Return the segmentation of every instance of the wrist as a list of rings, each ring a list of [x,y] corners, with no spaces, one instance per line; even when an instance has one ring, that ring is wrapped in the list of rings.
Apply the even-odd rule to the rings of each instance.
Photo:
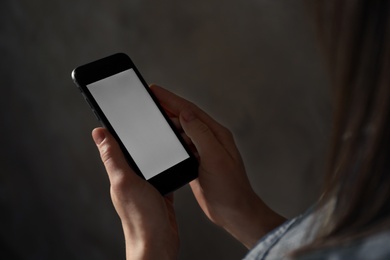
[[[130,229],[124,228],[125,232],[126,252],[126,260],[140,259],[144,260],[155,259],[169,260],[173,259],[177,259],[178,251],[178,246],[179,242],[175,243],[172,243],[172,240],[169,236],[168,232],[164,234],[153,233],[149,236],[145,234],[135,234],[138,232],[130,232]]]
[[[139,242],[135,247],[134,244],[130,244],[126,243],[126,259],[129,260],[137,259],[147,260],[160,259],[165,260],[169,260],[176,259],[177,257],[175,253],[169,252],[166,248],[156,247],[155,244],[151,244],[147,243],[143,244],[139,244]]]
[[[270,208],[254,193],[247,197],[244,202],[243,200],[239,207],[234,208],[229,215],[224,221],[221,226],[234,237],[242,243],[246,247],[249,249],[255,245],[259,239],[275,228],[283,223],[286,219],[275,212]]]

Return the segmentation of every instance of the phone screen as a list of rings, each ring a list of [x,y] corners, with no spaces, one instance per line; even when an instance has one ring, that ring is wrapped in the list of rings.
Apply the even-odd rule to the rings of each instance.
[[[145,178],[147,180],[185,160],[190,157],[185,149],[158,108],[133,69],[129,69],[109,77],[92,83],[87,85],[88,89],[100,108],[108,119],[113,128]]]

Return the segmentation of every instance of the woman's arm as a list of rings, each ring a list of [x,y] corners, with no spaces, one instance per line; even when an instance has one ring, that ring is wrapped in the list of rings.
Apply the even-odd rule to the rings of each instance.
[[[200,206],[209,219],[216,224],[222,227],[248,248],[252,248],[258,239],[286,220],[272,210],[254,193],[248,179],[240,154],[236,146],[231,132],[221,125],[199,108],[190,102],[162,88],[153,85],[151,88],[166,111],[170,114],[177,128],[181,131],[184,138],[198,156],[200,164],[199,169],[199,177],[190,183],[193,192]]]

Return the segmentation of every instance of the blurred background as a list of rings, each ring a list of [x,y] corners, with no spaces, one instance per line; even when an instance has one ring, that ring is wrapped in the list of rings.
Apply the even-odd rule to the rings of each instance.
[[[124,259],[124,240],[120,224],[109,197],[109,183],[91,136],[91,131],[98,123],[69,76],[74,67],[116,52],[125,52],[132,58],[147,81],[156,83],[196,103],[232,131],[246,164],[248,174],[255,190],[272,208],[289,218],[305,211],[319,196],[330,126],[331,108],[327,77],[316,38],[314,20],[305,8],[303,1],[271,0],[218,1],[208,0],[170,1],[150,0],[96,0],[92,1],[26,0],[2,0],[0,4],[0,123],[0,213],[0,259]],[[221,229],[212,225],[201,212],[188,186],[176,192],[176,206],[181,238],[180,259],[240,259],[247,250]]]

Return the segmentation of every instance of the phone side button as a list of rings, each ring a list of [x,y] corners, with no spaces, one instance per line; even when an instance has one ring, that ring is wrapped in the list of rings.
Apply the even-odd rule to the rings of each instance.
[[[94,109],[92,109],[93,112],[96,118],[99,122],[101,122],[100,118]]]
[[[89,100],[84,96],[86,101],[90,107],[92,110],[93,108],[93,107]]]

